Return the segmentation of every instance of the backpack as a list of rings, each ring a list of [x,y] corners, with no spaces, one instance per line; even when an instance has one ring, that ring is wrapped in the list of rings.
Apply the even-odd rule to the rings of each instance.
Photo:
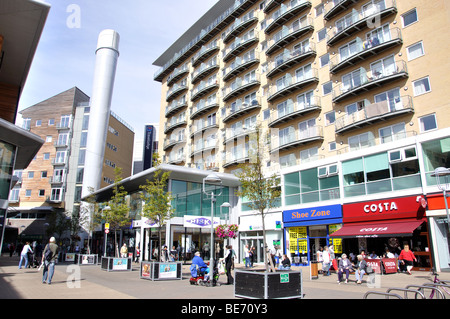
[[[44,259],[49,262],[50,262],[53,257],[53,253],[50,248],[50,246],[47,246],[47,249],[45,250]]]

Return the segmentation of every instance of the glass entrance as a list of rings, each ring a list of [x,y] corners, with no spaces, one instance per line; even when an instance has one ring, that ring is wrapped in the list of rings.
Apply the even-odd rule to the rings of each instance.
[[[264,250],[263,245],[264,247],[263,240],[262,231],[260,232],[250,232],[242,233],[241,235],[240,250],[239,248],[240,254],[240,261],[243,261],[245,257],[245,246],[248,245],[248,247],[252,249],[253,254],[252,261],[254,263],[264,263]]]

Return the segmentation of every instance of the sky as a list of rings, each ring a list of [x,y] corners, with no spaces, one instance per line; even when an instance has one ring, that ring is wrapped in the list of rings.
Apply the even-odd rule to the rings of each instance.
[[[38,103],[76,86],[91,98],[95,64],[95,51],[99,33],[105,29],[113,29],[120,34],[119,50],[120,54],[117,65],[111,109],[134,129],[136,140],[143,138],[145,124],[159,122],[161,94],[161,83],[152,79],[159,67],[151,65],[162,53],[215,4],[218,0],[172,0],[168,1],[154,0],[47,0],[42,2],[50,3],[51,8],[26,81],[19,104],[19,111]]]

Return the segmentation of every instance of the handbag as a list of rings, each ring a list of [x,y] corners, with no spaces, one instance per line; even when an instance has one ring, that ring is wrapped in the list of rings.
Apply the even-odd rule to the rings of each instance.
[[[53,253],[48,245],[47,248],[45,252],[44,257],[46,261],[50,262],[53,257]]]

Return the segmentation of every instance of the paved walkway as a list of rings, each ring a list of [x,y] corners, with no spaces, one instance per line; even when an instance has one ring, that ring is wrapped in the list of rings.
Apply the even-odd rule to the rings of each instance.
[[[38,272],[37,268],[18,269],[18,257],[1,256],[0,261],[0,299],[193,299],[234,299],[234,285],[224,285],[217,287],[203,287],[190,285],[188,280],[190,277],[188,264],[183,266],[183,280],[159,281],[144,280],[139,278],[139,264],[133,264],[133,271],[111,272],[101,270],[100,266],[82,266],[78,268],[66,263],[56,264],[55,274],[51,285],[41,284],[42,270]],[[351,281],[347,284],[342,283],[338,285],[336,273],[326,277],[320,275],[318,279],[310,279],[309,267],[293,267],[302,271],[304,299],[362,299],[366,291],[376,291],[385,292],[387,288],[395,287],[402,288],[412,284],[421,285],[432,280],[430,272],[414,272],[412,276],[400,273],[385,275],[377,277],[376,287],[368,287],[365,281],[359,286],[354,281],[354,275],[350,276]],[[450,281],[450,273],[440,273],[439,279]],[[219,282],[226,283],[226,276],[221,276]],[[241,264],[236,268],[243,268]],[[79,277],[75,271],[79,270]],[[404,294],[396,292],[402,296]]]

